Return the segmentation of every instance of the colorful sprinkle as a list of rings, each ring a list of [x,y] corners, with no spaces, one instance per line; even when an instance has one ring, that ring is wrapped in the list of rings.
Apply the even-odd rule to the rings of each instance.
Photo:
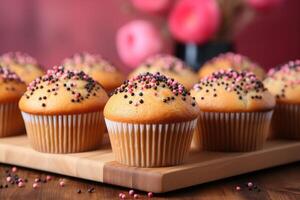
[[[85,52],[81,53],[77,53],[72,56],[73,57],[67,58],[63,61],[63,65],[68,69],[82,69],[82,65],[86,66],[90,68],[97,68],[104,71],[109,72],[115,72],[116,70],[116,68],[110,63],[100,55],[87,53],[88,52]]]
[[[146,73],[140,74],[137,76],[130,79],[126,81],[118,88],[114,91],[112,95],[115,95],[119,93],[125,93],[123,97],[126,99],[137,95],[141,98],[135,102],[132,101],[134,100],[129,100],[128,103],[137,106],[142,104],[145,103],[144,96],[144,92],[140,91],[151,90],[149,89],[154,90],[153,95],[157,97],[159,97],[159,93],[158,89],[164,89],[162,88],[169,89],[172,93],[173,95],[162,99],[163,103],[167,103],[176,99],[176,97],[180,95],[184,97],[189,96],[190,94],[184,87],[183,85],[182,85],[172,78],[169,78],[163,75],[162,75],[158,72],[154,74],[148,72]],[[196,105],[194,99],[192,99],[193,103],[191,104],[192,106]]]
[[[194,85],[193,89],[197,92],[202,90],[205,88],[205,93],[211,93],[213,97],[217,98],[219,96],[216,91],[216,87],[223,87],[225,91],[230,92],[234,92],[239,100],[243,100],[243,96],[251,91],[256,93],[263,92],[267,90],[264,86],[262,82],[258,79],[254,73],[244,71],[240,72],[236,70],[232,69],[228,69],[226,70],[222,70],[215,72],[209,76],[205,77],[199,83]],[[253,99],[262,99],[261,95],[257,95],[250,97]],[[205,97],[200,98],[203,100]]]

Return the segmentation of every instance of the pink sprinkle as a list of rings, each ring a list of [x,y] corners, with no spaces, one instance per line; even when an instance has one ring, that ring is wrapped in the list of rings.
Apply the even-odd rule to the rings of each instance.
[[[32,187],[35,189],[39,187],[39,184],[37,183],[33,183]]]
[[[253,183],[252,182],[248,182],[247,185],[248,187],[252,187],[253,185]]]
[[[7,178],[6,176],[6,181],[9,182],[11,182],[12,179],[9,175]]]
[[[12,167],[12,171],[13,173],[17,172],[17,167]]]
[[[52,180],[52,178],[49,174],[48,176],[47,174],[46,179],[48,181]]]
[[[134,194],[134,199],[138,199],[139,197],[139,195],[138,194]]]
[[[148,192],[147,196],[150,198],[154,197],[153,196],[153,193],[152,192]]]
[[[125,193],[124,195],[123,193],[121,196],[121,199],[125,199],[126,197]]]
[[[119,193],[119,198],[122,198],[123,193]]]
[[[129,193],[129,195],[133,196],[135,192],[133,191],[135,190],[130,190]]]
[[[237,186],[235,187],[236,191],[240,191],[241,189],[241,187],[239,186]]]
[[[35,178],[34,182],[36,183],[40,182],[40,178]]]
[[[228,87],[227,90],[229,92],[233,91],[232,90],[232,88]]]
[[[19,177],[18,182],[23,182],[23,180],[24,179],[20,178]]]
[[[19,188],[24,187],[26,185],[22,182],[19,182],[18,185]]]
[[[65,182],[64,181],[60,181],[59,184],[62,188],[63,187],[65,186]]]

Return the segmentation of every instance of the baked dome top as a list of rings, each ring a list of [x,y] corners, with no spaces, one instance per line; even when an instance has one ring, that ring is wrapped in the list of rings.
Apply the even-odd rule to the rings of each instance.
[[[36,78],[43,75],[44,73],[37,61],[36,59],[25,53],[19,52],[9,52],[0,56],[0,65],[1,65],[8,68],[13,71],[23,79],[27,84]]]
[[[228,69],[226,70],[221,70],[210,75],[201,80],[200,83],[196,84],[192,90],[191,94],[196,97],[197,102],[201,110],[205,111],[228,112],[247,112],[254,111],[271,110],[275,105],[275,101],[273,95],[266,89],[261,81],[256,77],[254,73],[250,72],[243,72],[237,71],[233,69]]]
[[[238,71],[249,71],[253,72],[261,81],[265,77],[265,73],[264,69],[254,62],[247,57],[242,55],[230,52],[226,53],[224,53],[219,55],[208,61],[201,67],[198,73],[199,77],[202,78],[222,69],[234,69]]]
[[[38,78],[29,84],[26,92],[21,99],[19,103],[19,106],[22,111],[34,114],[47,114],[51,115],[58,114],[69,114],[89,112],[102,110],[108,98],[106,93],[99,83],[95,81],[89,76],[82,71],[73,71],[65,70],[62,66],[56,67],[56,66],[52,69],[47,71],[47,74],[40,78]]]
[[[189,92],[182,85],[172,78],[169,78],[163,75],[158,72],[154,74],[148,73],[141,74],[126,81],[118,88],[115,91],[108,101],[104,109],[104,115],[107,119],[116,121],[132,123],[171,123],[187,121],[197,118],[199,111],[199,109],[194,99],[191,97]]]
[[[125,78],[121,72],[112,64],[107,60],[105,59],[100,55],[96,54],[92,54],[84,52],[85,53],[77,53],[72,56],[69,58],[64,59],[63,64],[64,67],[69,70],[81,70],[93,77],[96,81],[97,81],[108,91],[114,89],[122,84],[122,83],[125,79]]]
[[[188,89],[191,89],[192,87],[198,80],[197,74],[191,70],[192,69],[181,60],[171,55],[165,54],[158,54],[151,57],[150,57],[128,76],[130,78],[139,74],[147,72],[154,73],[159,72],[169,77],[173,78],[182,84]]]
[[[24,82],[22,81],[18,75],[7,68],[0,66],[0,103],[5,103],[14,102],[18,101],[26,90],[26,86]]]
[[[300,60],[294,60],[296,61],[291,61],[285,64],[269,70],[268,75],[268,76],[264,81],[265,86],[267,87],[272,94],[276,97],[276,101],[279,103],[292,103],[299,104],[300,102]]]

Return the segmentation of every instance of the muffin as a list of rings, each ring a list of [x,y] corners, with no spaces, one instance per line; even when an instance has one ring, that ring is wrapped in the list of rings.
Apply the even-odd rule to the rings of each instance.
[[[0,66],[0,123],[0,137],[15,136],[23,133],[24,127],[24,123],[20,112],[18,108],[18,102],[21,97],[26,90],[26,86],[24,82],[13,72],[6,68]]]
[[[23,81],[24,80],[26,84],[28,84],[36,78],[42,76],[44,73],[40,66],[35,59],[27,54],[19,52],[10,52],[4,54],[0,56],[0,65],[1,65],[8,68],[12,71],[14,71],[20,78],[21,76]]]
[[[197,138],[198,147],[203,146],[203,150],[218,151],[250,151],[262,149],[268,133],[274,106],[275,106],[275,100],[272,94],[266,89],[261,81],[251,72],[241,72],[231,69],[215,72],[211,75],[201,80],[200,83],[196,84],[191,91],[191,95],[195,96],[197,102],[201,111],[199,116],[198,123],[194,138]]]
[[[122,73],[118,70],[110,63],[99,55],[92,54],[86,53],[77,53],[79,54],[75,54],[70,58],[66,58],[63,62],[64,67],[69,70],[81,70],[88,74],[89,75],[94,79],[100,83],[108,93],[109,93],[115,89],[122,84],[125,79],[125,78]]]
[[[231,68],[236,70],[239,71],[250,71],[254,73],[260,80],[263,80],[265,76],[265,72],[263,68],[262,68],[257,64],[252,61],[248,58],[239,54],[235,54],[235,53],[230,52],[228,53],[220,54],[220,55],[214,58],[207,62],[199,69],[198,74],[200,79],[201,79],[212,74],[212,73],[222,69],[227,69]]]
[[[274,115],[272,121],[272,137],[291,139],[300,139],[300,126],[298,125],[300,121],[300,60],[296,60],[283,65],[273,69],[269,70],[268,75],[264,82],[265,85],[271,93],[275,96],[276,102],[276,106],[274,110]]]
[[[188,153],[197,119],[199,113],[199,109],[195,102],[188,92],[183,86],[173,79],[160,74],[159,72],[154,74],[148,73],[141,74],[126,81],[118,88],[115,91],[108,101],[104,109],[104,114],[106,123],[108,130],[113,152],[117,161],[126,165],[140,167],[158,167],[182,164]]]
[[[94,80],[83,72],[69,71],[60,66],[48,71],[46,75],[31,82],[28,87],[27,90],[20,100],[19,105],[25,124],[28,137],[32,147],[38,151],[50,153],[73,153],[91,150],[98,148],[101,143],[104,132],[104,120],[102,111],[108,97],[104,89]]]
[[[141,73],[149,72],[152,73],[160,72],[160,73],[172,78],[173,78],[180,83],[184,85],[186,89],[190,90],[193,86],[198,80],[197,74],[192,71],[190,67],[186,65],[183,61],[177,58],[170,55],[164,54],[159,54],[149,58],[143,63],[135,70],[129,75],[129,78],[136,76]]]

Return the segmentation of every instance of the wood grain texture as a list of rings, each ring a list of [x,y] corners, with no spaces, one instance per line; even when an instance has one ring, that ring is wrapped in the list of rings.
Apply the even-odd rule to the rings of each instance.
[[[190,186],[208,182],[253,171],[296,161],[300,160],[300,142],[277,140],[268,142],[263,150],[253,152],[245,153],[196,152],[192,152],[185,164],[177,166],[160,168],[143,168],[127,167],[115,162],[109,145],[103,145],[101,150],[82,153],[61,155],[40,153],[31,149],[28,143],[26,136],[20,136],[0,139],[0,162],[12,164],[45,171],[101,182],[147,191],[152,191],[157,193],[166,192]]]
[[[160,194],[155,194],[153,200],[180,199],[215,200],[295,200],[300,199],[300,162],[264,170],[234,177],[212,182],[191,187],[171,192]],[[10,185],[5,189],[0,189],[0,200],[13,199],[40,199],[47,200],[68,199],[75,200],[88,199],[92,200],[100,199],[119,200],[118,194],[122,192],[127,194],[127,199],[133,199],[128,197],[128,189],[101,183],[63,176],[55,174],[51,174],[53,179],[47,183],[41,185],[38,189],[34,190],[32,187],[33,180],[38,177],[43,178],[50,173],[21,168],[19,167],[17,174],[23,178],[27,178],[28,182],[24,188],[19,188],[15,185]],[[10,169],[11,166],[0,164],[0,184],[5,184],[6,169]],[[247,189],[244,185],[251,180],[260,190],[260,192]],[[66,185],[63,189],[58,186],[59,180],[64,180]],[[146,199],[146,193],[137,191],[141,199]],[[242,186],[242,191],[235,191],[234,188],[238,185]],[[95,190],[93,193],[88,193],[87,189],[94,186]],[[77,189],[81,189],[82,193],[77,195]]]

